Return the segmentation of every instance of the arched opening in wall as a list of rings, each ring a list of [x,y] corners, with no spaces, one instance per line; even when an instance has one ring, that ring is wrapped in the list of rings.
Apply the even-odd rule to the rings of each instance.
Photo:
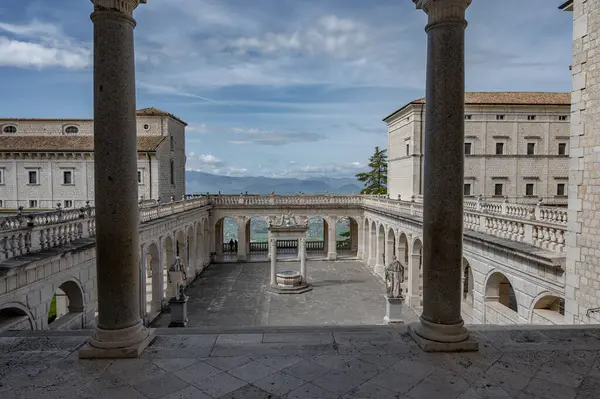
[[[187,268],[188,274],[192,280],[195,276],[196,272],[196,263],[197,259],[195,256],[195,250],[196,242],[194,239],[194,231],[192,225],[187,228],[186,242],[185,249],[186,247],[185,254],[186,258],[185,265]]]
[[[385,246],[386,236],[385,227],[381,223],[377,230],[377,252],[375,262],[375,273],[383,277],[384,270],[383,270],[385,263]]]
[[[246,248],[246,254],[250,256],[250,258],[254,260],[261,259],[266,260],[268,253],[269,237],[268,224],[264,217],[255,216],[248,219],[246,223],[246,235],[247,239]]]
[[[369,232],[369,251],[368,266],[375,267],[376,263],[377,253],[377,226],[375,221],[371,221]]]
[[[48,328],[56,330],[73,330],[85,328],[84,311],[84,304],[83,293],[78,284],[73,281],[66,281],[56,289],[55,294],[50,303],[48,314]]]
[[[238,241],[238,231],[239,227],[237,222],[233,218],[226,217],[218,220],[215,226],[215,244],[216,246],[215,251],[218,260],[222,262],[235,262],[237,259],[238,246],[241,244]]]
[[[196,233],[196,255],[195,253],[196,261],[196,267],[199,272],[204,268],[205,262],[205,258],[204,253],[206,249],[204,237],[204,228],[203,223],[199,222],[197,226]]]
[[[461,310],[463,314],[463,319],[468,322],[472,322],[473,298],[473,274],[472,269],[467,259],[463,257],[462,266],[462,298]]]
[[[550,295],[546,295],[539,299],[535,304],[532,312],[531,323],[536,324],[548,325],[565,324],[564,314],[565,300],[561,297]]]
[[[172,237],[168,236],[164,238],[163,245],[162,279],[161,301],[162,303],[162,298],[167,298],[168,276],[168,271],[170,266],[174,264],[175,260],[175,252]]]
[[[320,216],[314,216],[308,219],[308,226],[309,228],[307,232],[306,251],[308,257],[324,257],[327,255],[329,243],[329,226],[326,220]],[[281,251],[279,248],[280,243],[278,242],[278,252]],[[293,242],[285,243],[293,246]],[[297,250],[290,252],[297,253]]]
[[[6,307],[0,309],[0,332],[9,331],[26,331],[34,329],[34,323],[32,317],[24,310],[18,307],[14,307],[6,304]]]
[[[515,293],[511,283],[505,275],[499,272],[494,272],[488,279],[485,290],[485,324],[518,324],[518,306]]]
[[[386,240],[385,255],[386,253],[385,262],[386,266],[392,262],[397,256],[396,251],[396,235],[393,229],[389,227],[387,234]]]
[[[145,269],[146,267],[146,282],[145,280],[146,288],[146,312],[151,318],[156,314],[161,311],[161,303],[162,295],[160,287],[161,287],[161,271],[159,253],[157,245],[153,243],[147,247],[145,256],[146,262]]]
[[[423,274],[422,259],[422,255],[423,247],[421,239],[417,238],[413,243],[411,255],[412,257],[412,262],[411,266],[414,273],[418,273],[419,279],[419,285],[418,289],[419,295],[422,301],[423,293]]]
[[[336,220],[336,247],[338,258],[343,258],[356,257],[358,249],[358,222],[353,218],[346,216]]]
[[[186,237],[183,231],[179,230],[176,235],[175,248],[175,257],[180,259],[180,260],[187,269],[188,267],[187,258]]]

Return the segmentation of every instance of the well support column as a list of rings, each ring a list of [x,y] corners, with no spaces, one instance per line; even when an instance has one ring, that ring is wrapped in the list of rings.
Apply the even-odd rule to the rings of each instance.
[[[299,246],[300,264],[302,280],[305,283],[307,283],[306,257],[306,238],[303,237],[299,239]]]
[[[270,246],[271,256],[270,260],[271,262],[271,285],[276,285],[277,283],[276,274],[276,270],[277,248],[277,240],[273,238],[271,238],[269,248]]]
[[[93,0],[94,10],[91,17],[94,27],[94,127],[96,242],[96,254],[98,305],[97,327],[89,343],[79,351],[79,358],[111,358],[138,357],[153,338],[152,331],[145,328],[140,317],[140,263],[137,164],[136,96],[135,87],[134,34],[135,21],[132,17],[133,10],[139,5],[140,0]]]
[[[337,260],[337,236],[336,231],[337,221],[337,217],[333,216],[328,219],[328,233],[327,260]]]
[[[412,336],[424,351],[454,351],[477,350],[478,344],[470,339],[461,316],[461,280],[463,213],[464,154],[464,43],[466,25],[465,12],[472,0],[412,0],[429,15],[426,30],[428,37],[426,94],[425,142],[424,163],[423,262],[423,312],[418,323],[411,324],[409,330]]]

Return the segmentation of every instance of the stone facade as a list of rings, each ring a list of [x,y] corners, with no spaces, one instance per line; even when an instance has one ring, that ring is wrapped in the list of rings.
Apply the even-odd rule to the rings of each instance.
[[[93,134],[93,120],[41,119],[0,119],[0,143],[15,137],[23,137],[23,147],[17,148],[0,145],[0,208],[14,209],[20,206],[27,208],[55,208],[58,202],[63,208],[85,206],[87,201],[94,204],[94,158],[89,139]],[[138,110],[137,125],[138,138],[156,138],[152,140],[138,140],[138,170],[139,176],[138,197],[142,197],[146,200],[155,200],[159,198],[163,202],[169,202],[172,196],[180,200],[185,193],[185,122],[163,111],[152,109]],[[36,170],[38,174],[38,184],[27,184],[29,170]],[[65,181],[64,172],[71,171],[71,183]],[[66,138],[65,144],[57,142]],[[171,180],[171,166],[173,170],[173,180]],[[62,146],[69,146],[69,148],[58,148]]]
[[[567,203],[569,136],[569,98],[567,93],[466,93],[465,118],[465,185],[470,185],[464,188],[466,197],[482,196],[503,198],[507,195],[512,202],[536,202],[538,198],[544,198],[545,202]],[[388,126],[388,191],[391,198],[409,199],[413,195],[418,196],[423,194],[423,171],[425,103],[422,99],[412,102],[384,119]],[[496,155],[496,143],[503,145],[503,155]],[[528,144],[534,144],[533,155],[527,154]],[[496,192],[496,184],[503,184],[501,193]],[[531,191],[527,192],[527,184],[532,184]],[[510,95],[521,96],[511,100]]]
[[[595,324],[600,323],[600,162],[600,130],[597,123],[600,107],[597,101],[600,85],[596,76],[595,70],[600,63],[597,38],[600,27],[600,0],[574,0],[566,9],[573,12],[574,27],[573,31],[572,92],[569,178],[569,220],[567,241],[567,255],[566,318],[569,323]]]

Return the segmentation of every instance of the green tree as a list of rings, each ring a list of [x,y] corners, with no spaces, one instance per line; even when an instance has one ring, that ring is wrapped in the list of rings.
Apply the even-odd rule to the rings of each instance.
[[[375,153],[369,159],[369,163],[368,165],[370,169],[368,172],[358,173],[356,176],[359,181],[363,182],[365,188],[361,190],[361,194],[371,194],[380,195],[387,194],[387,170],[388,166],[387,159],[387,149],[380,150],[377,145],[375,148]]]

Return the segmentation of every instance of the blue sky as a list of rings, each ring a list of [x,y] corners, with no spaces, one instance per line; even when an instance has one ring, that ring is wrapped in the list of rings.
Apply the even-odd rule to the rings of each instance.
[[[404,104],[424,95],[426,51],[425,14],[407,0],[150,0],[136,10],[137,108],[153,106],[173,113],[189,123],[186,142],[187,169],[232,175],[261,175],[278,177],[351,176],[362,170],[376,145],[387,147],[386,127],[381,119]],[[91,3],[87,0],[1,0],[0,5],[0,84],[4,95],[0,96],[0,117],[93,117],[91,52],[92,42]],[[474,0],[468,11],[466,89],[470,91],[570,91],[570,75],[572,25],[571,14],[558,11],[559,0]]]

